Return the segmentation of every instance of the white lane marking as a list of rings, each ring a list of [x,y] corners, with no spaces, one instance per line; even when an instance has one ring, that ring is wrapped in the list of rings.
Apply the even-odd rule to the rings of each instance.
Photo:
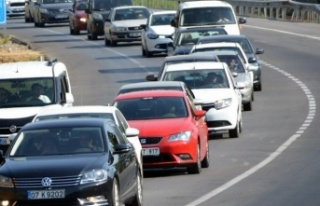
[[[246,27],[253,28],[257,29],[270,31],[275,32],[291,35],[301,37],[313,39],[318,40],[320,41],[320,37],[313,36],[309,35],[301,34],[291,32],[280,30],[268,28],[255,26],[249,25],[243,25]]]
[[[139,67],[143,69],[147,72],[148,72],[148,69],[138,61],[122,53],[106,47],[102,48],[112,53],[116,54],[125,58],[139,66]],[[101,47],[101,41],[92,41],[73,36],[68,36],[71,38],[75,39],[80,40],[89,44],[94,45],[100,45]],[[48,29],[43,29],[45,30],[52,33],[61,34],[65,34],[63,33]]]
[[[269,163],[284,152],[289,146],[301,136],[309,126],[311,124],[316,112],[316,102],[314,97],[311,92],[305,84],[297,78],[285,71],[265,62],[261,61],[261,63],[283,74],[296,83],[301,88],[308,100],[309,104],[308,110],[308,114],[304,122],[296,132],[286,141],[265,159],[245,172],[234,178],[217,188],[197,199],[186,205],[187,206],[195,206],[205,202],[210,199],[238,183],[256,172],[267,165]]]

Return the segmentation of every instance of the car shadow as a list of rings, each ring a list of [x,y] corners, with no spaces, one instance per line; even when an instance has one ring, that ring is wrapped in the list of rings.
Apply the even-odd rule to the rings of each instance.
[[[177,168],[175,169],[144,169],[144,178],[149,178],[162,177],[173,176],[188,175],[187,170],[183,168]]]

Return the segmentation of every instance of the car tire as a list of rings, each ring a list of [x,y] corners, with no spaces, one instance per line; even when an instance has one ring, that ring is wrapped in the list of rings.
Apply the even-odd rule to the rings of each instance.
[[[70,25],[70,35],[74,35],[74,31],[71,27]]]
[[[146,51],[146,57],[152,57],[153,55],[153,53],[149,51],[148,51],[147,47],[145,51]]]
[[[34,25],[34,27],[38,27],[38,24],[35,20]]]
[[[97,33],[93,33],[95,32],[91,33],[91,40],[97,40],[98,38],[98,37]]]
[[[111,42],[105,37],[105,46],[110,46]]]
[[[206,147],[206,154],[204,158],[201,162],[201,167],[204,168],[208,168],[210,164],[209,153],[209,144],[207,140]]]
[[[239,137],[241,124],[241,122],[240,124],[241,119],[237,124],[235,128],[230,130],[229,131],[229,137],[232,138],[238,138]]]
[[[197,160],[196,163],[192,164],[192,166],[188,167],[187,170],[189,174],[199,174],[201,171],[201,166],[200,151],[200,146],[198,142],[197,147],[197,158],[196,156]]]
[[[146,52],[144,48],[143,47],[142,45],[142,56],[146,56]]]
[[[109,198],[108,199],[109,204],[107,205],[114,206],[119,206],[120,204],[119,189],[117,179],[114,179],[112,187],[112,191]]]
[[[252,109],[252,102],[250,98],[250,101],[243,104],[243,107],[244,111],[251,111]]]
[[[142,180],[142,176],[139,171],[137,177],[137,192],[134,198],[131,203],[127,204],[124,205],[126,206],[142,206],[143,198],[143,191]]]
[[[30,17],[29,19],[26,15],[25,18],[25,23],[31,22],[30,21]]]
[[[80,31],[78,29],[74,28],[73,33],[74,31],[74,35],[79,35],[80,33]]]
[[[261,80],[260,82],[254,85],[254,91],[262,91],[262,87]]]

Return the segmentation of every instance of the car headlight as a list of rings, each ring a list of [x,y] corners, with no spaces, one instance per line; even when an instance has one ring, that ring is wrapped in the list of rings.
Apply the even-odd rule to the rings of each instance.
[[[250,87],[250,82],[238,82],[237,85],[238,86],[242,88],[243,89],[249,89]]]
[[[0,187],[8,187],[12,188],[14,187],[13,184],[12,179],[4,176],[0,175]]]
[[[98,170],[93,170],[89,172],[83,174],[82,178],[81,179],[80,184],[85,184],[99,182],[106,181],[108,177],[108,174],[106,170],[102,169],[96,169]]]
[[[113,30],[111,31],[116,32],[122,32],[126,31],[126,27],[115,27],[111,29]]]
[[[83,17],[78,20],[81,22],[86,22],[87,20],[88,19]]]
[[[224,99],[218,100],[214,102],[215,108],[216,109],[218,110],[221,109],[228,107],[232,104],[232,98],[226,98],[228,99]]]
[[[191,136],[191,131],[186,131],[182,132],[175,134],[169,136],[168,141],[168,142],[175,141],[180,141],[178,140],[185,141],[189,141],[189,140]]]
[[[40,12],[43,13],[49,13],[47,9],[43,8],[40,8]]]
[[[98,20],[103,20],[103,16],[102,15],[97,13],[93,13],[93,19]]]
[[[149,39],[156,39],[160,36],[154,33],[148,33],[147,36]]]

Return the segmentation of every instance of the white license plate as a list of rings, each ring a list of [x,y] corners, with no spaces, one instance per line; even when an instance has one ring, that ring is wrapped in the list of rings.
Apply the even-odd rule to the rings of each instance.
[[[143,156],[159,156],[160,154],[160,149],[156,147],[152,147],[154,148],[142,148],[142,152]]]
[[[0,145],[9,145],[10,144],[10,140],[7,138],[0,138]]]
[[[69,16],[63,15],[58,15],[54,17],[57,19],[64,19],[68,17]]]
[[[139,33],[130,33],[129,36],[132,37],[140,37],[142,35]]]
[[[28,191],[28,199],[60,199],[65,198],[65,191],[64,189],[62,190],[38,190]]]

